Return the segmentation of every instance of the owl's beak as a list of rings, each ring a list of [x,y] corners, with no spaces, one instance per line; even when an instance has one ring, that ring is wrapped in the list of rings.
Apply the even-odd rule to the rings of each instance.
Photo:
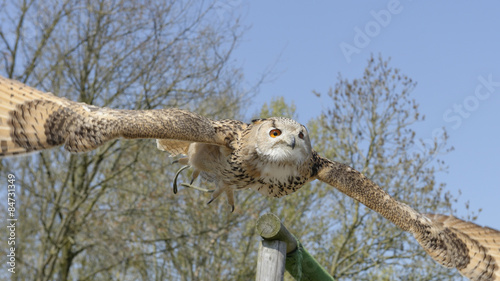
[[[290,146],[293,150],[295,147],[296,141],[294,136],[293,138],[292,136],[292,138],[289,144],[287,145]]]

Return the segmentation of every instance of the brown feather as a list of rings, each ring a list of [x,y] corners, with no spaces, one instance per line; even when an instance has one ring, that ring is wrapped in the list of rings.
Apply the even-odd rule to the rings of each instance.
[[[445,228],[449,229],[456,234],[457,239],[461,240],[467,246],[467,256],[459,258],[469,262],[459,270],[464,276],[468,277],[472,280],[500,280],[500,231],[487,227],[483,227],[471,222],[467,222],[452,216],[448,216],[435,214],[425,214],[433,221]]]
[[[457,268],[461,274],[473,280],[481,281],[494,280],[500,280],[500,232],[494,229],[481,227],[475,224],[452,217],[441,215],[432,215],[426,216],[419,213],[407,205],[397,201],[389,195],[376,184],[357,171],[348,166],[321,157],[316,155],[316,163],[313,170],[317,170],[316,178],[333,186],[342,192],[355,199],[377,212],[404,230],[412,233],[418,242],[433,259],[445,267]]]
[[[189,145],[194,142],[190,142],[182,141],[167,139],[157,139],[157,148],[160,150],[168,152],[173,157],[179,155],[187,155],[188,153]]]
[[[69,101],[57,97],[49,93],[44,93],[19,82],[5,78],[0,76],[0,156],[16,155],[27,153],[33,151],[52,147],[51,141],[45,133],[45,128],[46,120],[51,114],[69,104]]]
[[[84,152],[93,150],[107,141],[117,138],[153,138],[173,141],[161,141],[158,146],[173,154],[186,153],[189,143],[198,142],[230,147],[241,126],[242,122],[236,123],[221,122],[211,120],[194,113],[174,108],[153,110],[114,110],[75,102],[36,90],[21,83],[0,76],[0,157],[25,153],[45,149],[64,144],[66,149],[71,152]]]

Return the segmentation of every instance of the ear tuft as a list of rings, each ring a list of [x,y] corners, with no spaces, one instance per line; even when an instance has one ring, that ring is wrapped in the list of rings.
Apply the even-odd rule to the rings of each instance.
[[[268,119],[254,119],[250,122],[252,122],[252,124],[260,124]]]

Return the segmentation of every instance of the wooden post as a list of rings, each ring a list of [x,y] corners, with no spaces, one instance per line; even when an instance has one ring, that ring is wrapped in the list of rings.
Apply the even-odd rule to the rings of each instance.
[[[275,214],[269,213],[261,216],[257,221],[256,227],[259,235],[266,240],[278,240],[282,241],[286,243],[286,252],[287,254],[297,249],[298,245],[296,238],[295,238],[281,222],[279,218]]]
[[[271,241],[267,240],[263,240],[260,244],[258,258],[256,278],[256,281],[282,281],[284,277],[285,268],[286,252],[286,243],[282,241],[276,240]]]
[[[272,214],[266,214],[258,218],[256,228],[258,233],[264,239],[261,243],[259,249],[258,261],[256,279],[258,281],[283,281],[285,268],[296,280],[334,281],[333,277],[316,261],[300,243],[284,226],[276,215]]]
[[[259,249],[258,261],[257,268],[256,281],[274,281],[283,280],[284,276],[285,268],[286,254],[294,251],[297,247],[297,242],[295,238],[282,224],[278,217],[273,214],[265,214],[258,219],[256,227],[258,232],[264,239],[261,243]]]

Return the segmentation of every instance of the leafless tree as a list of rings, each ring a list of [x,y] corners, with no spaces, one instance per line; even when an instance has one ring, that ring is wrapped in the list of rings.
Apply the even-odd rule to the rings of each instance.
[[[422,145],[413,128],[415,123],[423,121],[424,117],[419,113],[418,106],[410,94],[417,83],[381,57],[372,57],[360,78],[346,79],[340,76],[336,85],[328,93],[331,103],[327,106],[328,110],[308,124],[314,147],[329,158],[349,165],[362,172],[396,198],[422,212],[441,213],[449,214],[452,209],[453,197],[444,190],[444,185],[435,182],[435,174],[447,168],[438,156],[448,151],[445,133],[442,139],[435,139],[432,144]],[[363,205],[339,192],[330,186],[314,182],[310,187],[287,200],[296,200],[290,206],[298,204],[305,199],[310,203],[299,217],[295,216],[291,221],[302,241],[315,256],[329,271],[331,275],[339,279],[356,280],[457,280],[461,278],[457,271],[448,270],[435,263],[421,248],[411,236]],[[292,209],[285,209],[286,213],[293,214]]]
[[[16,174],[20,187],[18,266],[18,273],[9,277],[14,280],[105,280],[112,279],[125,280],[204,279],[208,276],[234,274],[243,276],[251,271],[245,256],[238,260],[230,259],[233,252],[250,251],[253,238],[244,243],[235,244],[245,233],[252,237],[250,227],[235,234],[228,230],[239,226],[249,217],[229,214],[222,199],[209,208],[204,206],[209,196],[188,190],[175,197],[169,188],[176,168],[167,157],[156,150],[154,141],[115,141],[91,153],[72,156],[60,148],[26,158],[2,161],[2,170]],[[90,1],[46,1],[22,0],[15,2],[6,1],[1,4],[0,18],[2,22],[0,29],[1,68],[4,75],[57,95],[92,104],[117,108],[145,109],[175,106],[194,110],[208,116],[237,117],[241,104],[251,93],[242,88],[242,72],[229,58],[243,31],[236,16],[220,12],[218,2],[176,1],[132,1],[112,0]],[[236,270],[232,267],[239,263],[244,265]]]
[[[177,166],[149,140],[111,142],[91,153],[72,155],[59,148],[25,158],[2,160],[0,167],[2,172],[14,173],[18,179],[19,219],[17,254],[18,270],[16,274],[0,273],[1,278],[16,280],[244,280],[253,279],[258,236],[254,232],[254,221],[264,212],[271,211],[279,214],[288,226],[329,270],[337,278],[364,280],[401,278],[435,280],[451,279],[457,276],[436,265],[422,253],[412,239],[374,213],[328,186],[309,184],[296,193],[281,199],[265,198],[252,191],[237,192],[237,209],[232,214],[222,198],[206,206],[210,195],[184,188],[175,196],[170,189]],[[229,59],[243,31],[236,16],[230,12],[231,6],[216,2],[178,1],[125,1],[121,0],[75,1],[6,0],[0,3],[0,68],[2,74],[54,94],[97,105],[131,109],[182,107],[210,117],[225,118],[241,118],[242,105],[252,94],[243,87],[242,71]],[[417,139],[410,126],[422,118],[409,94],[415,85],[410,79],[388,65],[386,61],[373,59],[369,64],[362,78],[350,81],[340,78],[336,87],[329,92],[332,102],[331,110],[308,124],[316,149],[333,159],[347,163],[362,171],[399,199],[423,211],[445,212],[452,206],[442,186],[435,183],[434,173],[441,168],[434,160],[436,154],[444,149],[439,144],[411,152]],[[279,100],[265,107],[260,115],[286,115],[293,117],[294,109]],[[189,180],[189,172],[179,180]]]

